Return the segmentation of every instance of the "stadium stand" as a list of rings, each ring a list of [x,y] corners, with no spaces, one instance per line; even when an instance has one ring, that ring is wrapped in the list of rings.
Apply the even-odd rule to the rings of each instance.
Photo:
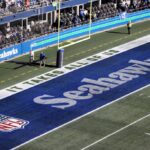
[[[51,24],[49,21],[39,20],[39,16],[35,16],[35,17],[30,18],[28,24],[22,25],[20,24],[22,23],[16,22],[12,23],[11,25],[9,24],[0,25],[0,47],[1,49],[5,47],[7,47],[13,44],[22,42],[23,41],[47,34],[55,32],[57,32],[58,21],[57,17],[54,22]],[[125,11],[129,12],[129,13],[145,9],[150,8],[150,1],[132,1],[134,2],[130,4],[125,0],[123,0],[116,4],[116,2],[112,1],[102,3],[99,7],[98,2],[99,1],[93,2],[92,15],[92,20],[93,22],[97,20],[109,18],[114,16],[119,15],[120,12]],[[38,7],[41,7],[54,4],[52,3],[58,1],[50,0],[43,0],[41,1],[37,0],[31,1],[28,5],[27,1],[17,0],[19,1],[9,0],[1,0],[0,3],[0,16],[3,17],[3,16],[19,12],[20,11],[26,11],[30,9],[34,9]],[[88,23],[89,17],[89,12],[90,12],[88,3],[84,6],[80,7],[79,14],[77,14],[73,7],[67,8],[61,10],[60,22],[60,26],[62,30],[75,26],[77,26]],[[67,0],[63,0],[63,2],[65,1]]]
[[[54,1],[58,1],[56,0],[33,0],[30,2],[27,0],[23,1],[25,0],[1,0],[0,3],[0,14],[4,16],[7,15],[15,13],[22,11],[25,11],[30,9],[34,9],[40,7],[51,5],[52,5]],[[70,1],[68,0],[61,0],[61,2],[66,1]]]

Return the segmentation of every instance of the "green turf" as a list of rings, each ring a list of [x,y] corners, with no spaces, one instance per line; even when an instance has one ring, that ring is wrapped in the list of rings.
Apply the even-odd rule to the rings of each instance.
[[[104,108],[101,109],[81,119],[63,127],[36,140],[18,149],[21,150],[79,150],[96,141],[108,135],[129,124],[150,113],[150,87],[129,96]],[[145,119],[108,138],[96,144],[87,150],[149,150],[150,144],[150,136],[146,135],[145,132],[150,132],[150,117]]]
[[[85,41],[81,43],[65,48],[65,51],[64,64],[67,64],[73,62],[82,58],[86,57],[113,47],[127,42],[143,36],[149,34],[150,34],[150,21],[146,21],[144,22],[135,24],[132,28],[132,34],[130,35],[127,34],[127,30],[126,27],[122,27],[117,29],[103,32],[98,34],[92,35],[92,36],[91,40]],[[11,62],[7,62],[0,64],[0,89],[2,89],[9,86],[22,81],[43,73],[56,68],[55,65],[57,47],[55,46],[44,50],[48,58],[47,62],[48,66],[44,68],[39,68],[39,64],[32,66],[27,64],[29,59],[28,55],[20,57],[21,58],[15,59],[18,63]],[[36,52],[36,59],[38,59],[39,53],[40,52]]]

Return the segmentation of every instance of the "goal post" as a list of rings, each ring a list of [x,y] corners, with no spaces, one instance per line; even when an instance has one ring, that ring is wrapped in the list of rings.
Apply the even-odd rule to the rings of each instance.
[[[61,19],[61,3],[63,3],[59,0],[58,1],[58,6],[57,4],[58,10],[58,16],[57,14],[58,18],[58,49],[63,49],[69,46],[85,41],[90,39],[91,38],[91,34],[92,20],[92,0],[89,0],[90,5],[89,10],[89,16],[88,23],[85,29],[79,29],[81,30],[76,29],[71,31],[73,32],[69,33],[63,33],[62,35],[61,28],[61,23],[60,25]],[[77,34],[81,34],[81,36],[75,37],[72,36],[75,35],[79,35]],[[76,28],[82,27],[80,26]],[[81,33],[85,32],[84,33],[84,34]]]

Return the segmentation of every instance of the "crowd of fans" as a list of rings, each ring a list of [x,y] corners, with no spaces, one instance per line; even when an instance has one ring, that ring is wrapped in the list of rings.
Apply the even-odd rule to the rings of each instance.
[[[4,26],[0,31],[0,48],[3,48],[12,44],[18,43],[32,38],[51,33],[56,32],[58,27],[58,19],[56,19],[56,21],[51,25],[47,22],[39,22],[38,20],[34,20],[30,21],[28,25],[23,27],[18,25],[16,26]],[[92,21],[94,21],[111,17],[118,15],[120,11],[124,11],[127,10],[128,12],[135,11],[147,8],[150,8],[150,2],[148,1],[143,1],[140,3],[134,3],[130,5],[125,1],[127,0],[123,0],[122,2],[117,5],[116,4],[111,2],[109,3],[103,4],[99,7],[98,5],[94,5],[92,9]],[[61,11],[60,18],[60,26],[62,30],[71,27],[80,25],[89,22],[90,14],[90,10],[89,6],[82,9],[80,9],[80,12],[78,16],[75,11],[72,9],[65,9]]]
[[[30,1],[26,0],[0,0],[0,16],[4,16],[8,15],[21,11],[25,11],[31,9],[37,8],[39,7],[53,5],[53,3],[57,2],[59,0],[28,0]],[[61,0],[61,2],[65,1],[69,1],[67,0]]]
[[[118,4],[118,8],[124,10],[128,11],[129,13],[135,11],[137,11],[145,9],[150,8],[150,0],[133,0],[131,4],[129,4],[126,0],[122,0],[121,3]]]
[[[60,26],[62,29],[75,26],[87,23],[89,22],[90,14],[90,7],[87,7],[83,9],[80,9],[80,11],[79,15],[75,14],[77,13],[71,10],[69,12],[68,10],[64,10],[62,14],[61,12],[60,19]],[[97,21],[95,20],[103,19],[115,16],[118,14],[118,10],[115,5],[114,3],[109,3],[105,4],[102,4],[101,7],[96,6],[98,5],[93,6],[92,11],[92,15],[91,17],[92,21]],[[55,23],[53,26],[54,28],[56,24],[56,28],[57,26],[57,19]]]

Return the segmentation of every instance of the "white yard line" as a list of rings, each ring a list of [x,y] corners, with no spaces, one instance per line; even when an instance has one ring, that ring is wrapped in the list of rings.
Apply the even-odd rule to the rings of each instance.
[[[128,96],[140,91],[141,90],[146,89],[144,88],[150,87],[150,84],[137,90],[132,92],[117,99],[109,103],[107,103],[107,104],[100,107],[87,113],[76,118],[72,120],[57,127],[47,132],[45,132],[45,133],[38,136],[30,140],[15,147],[10,150],[16,150],[17,148],[21,148],[20,147],[25,145],[39,138],[44,136],[57,130],[66,126],[67,125],[68,125],[85,117],[97,111],[110,105],[120,100],[122,100],[122,99],[127,97]]]
[[[145,133],[145,134],[150,136],[150,133]]]
[[[118,130],[117,130],[114,132],[110,134],[109,134],[106,136],[98,140],[83,148],[80,150],[85,150],[97,144],[98,143],[99,143],[104,140],[122,131],[135,124],[149,117],[150,117],[150,114],[149,114],[145,116],[127,125],[123,127]],[[149,135],[150,135],[150,134],[149,133]]]

